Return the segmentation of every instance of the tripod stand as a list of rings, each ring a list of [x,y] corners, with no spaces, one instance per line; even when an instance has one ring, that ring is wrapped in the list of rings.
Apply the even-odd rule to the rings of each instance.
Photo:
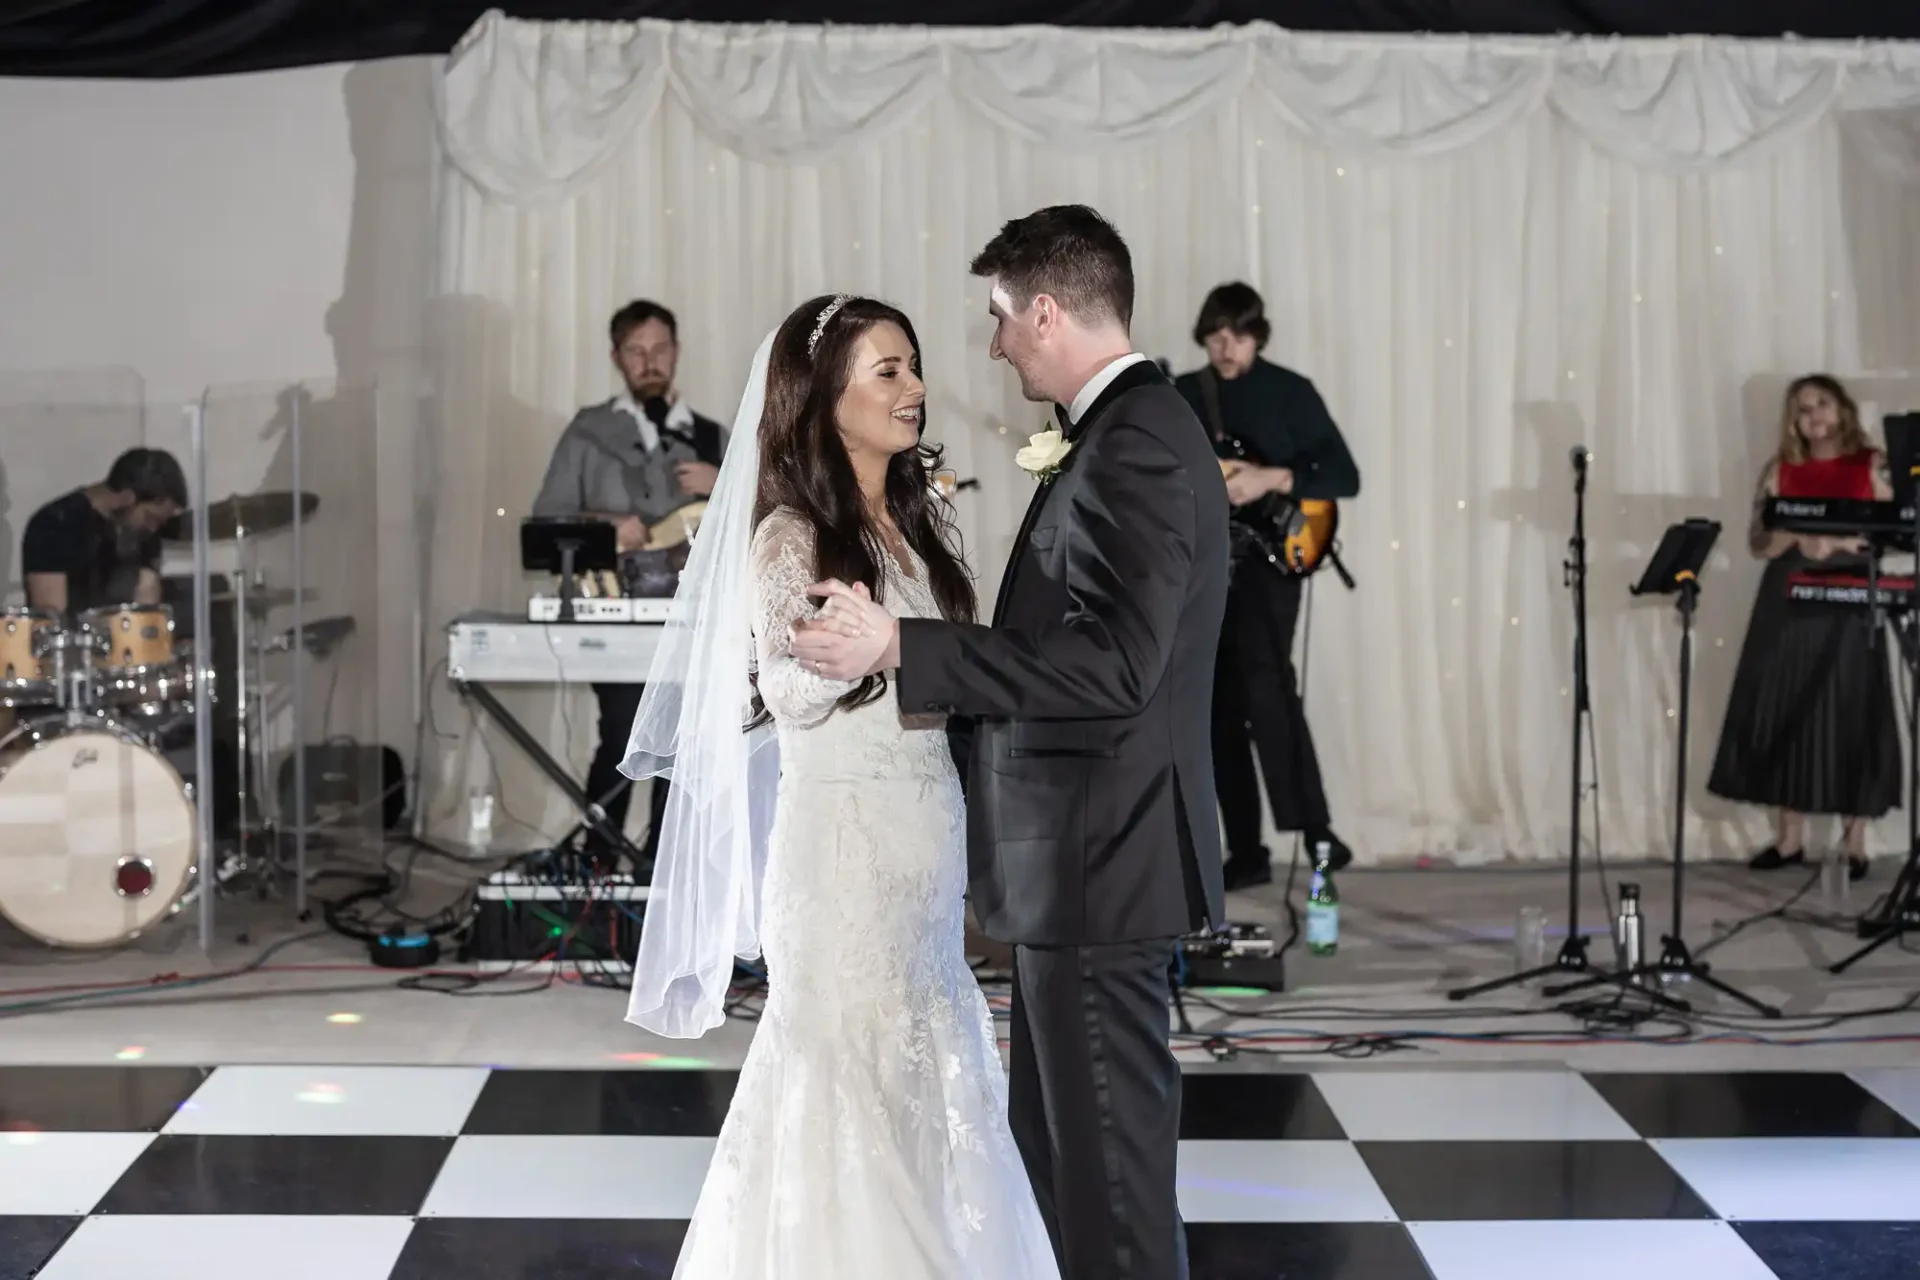
[[[1687,756],[1689,745],[1691,674],[1693,662],[1693,620],[1700,592],[1699,575],[1722,529],[1717,521],[1691,519],[1668,528],[1633,594],[1673,594],[1682,621],[1674,813],[1673,896],[1671,932],[1663,936],[1661,953],[1655,962],[1636,961],[1629,972],[1635,979],[1659,979],[1682,975],[1696,980],[1770,1018],[1779,1018],[1782,1012],[1713,976],[1707,963],[1695,959],[1684,940],[1683,923]]]
[[[1574,446],[1569,457],[1574,469],[1575,516],[1567,560],[1563,562],[1563,579],[1573,598],[1575,624],[1572,685],[1572,766],[1570,788],[1570,838],[1566,937],[1556,957],[1546,964],[1446,993],[1455,1002],[1550,975],[1587,975],[1578,985],[1627,984],[1631,978],[1625,973],[1595,969],[1588,956],[1588,940],[1580,929],[1580,855],[1585,751],[1583,733],[1590,721],[1591,709],[1588,674],[1587,546],[1584,521],[1589,452],[1584,446]]]

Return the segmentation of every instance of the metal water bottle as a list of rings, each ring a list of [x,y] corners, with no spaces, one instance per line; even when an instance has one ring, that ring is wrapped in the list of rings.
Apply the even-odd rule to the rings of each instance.
[[[1621,884],[1619,895],[1618,916],[1615,925],[1615,939],[1621,968],[1630,971],[1644,964],[1644,918],[1640,911],[1640,893],[1637,884]]]

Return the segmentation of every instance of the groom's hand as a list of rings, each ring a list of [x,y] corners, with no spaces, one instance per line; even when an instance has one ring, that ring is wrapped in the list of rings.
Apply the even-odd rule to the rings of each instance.
[[[899,665],[897,620],[871,598],[863,583],[850,587],[834,579],[810,586],[807,594],[825,599],[815,617],[795,623],[790,638],[790,651],[803,668],[826,678],[843,681],[854,680]]]

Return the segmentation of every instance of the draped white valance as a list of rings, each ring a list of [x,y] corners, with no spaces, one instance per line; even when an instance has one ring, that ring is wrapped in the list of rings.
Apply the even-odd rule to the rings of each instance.
[[[1050,28],[949,29],[715,25],[659,22],[542,24],[494,14],[484,17],[447,62],[440,103],[446,150],[461,172],[497,199],[530,204],[565,196],[604,165],[672,93],[712,139],[749,160],[808,163],[914,120],[939,96],[1033,144],[1080,149],[1127,142],[1183,126],[1253,93],[1320,144],[1355,157],[1429,154],[1467,145],[1525,114],[1548,105],[1602,150],[1649,169],[1689,173],[1736,160],[1837,110],[1883,171],[1920,179],[1920,136],[1907,113],[1920,114],[1920,46],[1890,43],[1365,36],[1295,33],[1264,24],[1199,31],[1079,31]]]

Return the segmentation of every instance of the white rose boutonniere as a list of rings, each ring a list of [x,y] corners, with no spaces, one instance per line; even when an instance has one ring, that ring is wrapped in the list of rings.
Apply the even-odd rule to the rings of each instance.
[[[1048,429],[1030,436],[1029,443],[1017,452],[1015,461],[1020,468],[1035,476],[1043,484],[1057,475],[1066,457],[1073,447],[1058,429]]]

